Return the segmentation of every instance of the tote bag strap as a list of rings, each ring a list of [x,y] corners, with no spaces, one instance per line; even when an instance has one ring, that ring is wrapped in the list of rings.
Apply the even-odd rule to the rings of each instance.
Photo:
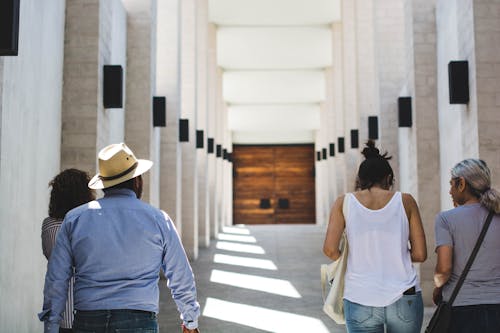
[[[476,256],[482,243],[484,239],[489,226],[492,220],[494,213],[493,211],[490,211],[485,221],[484,225],[478,238],[474,248],[466,264],[465,268],[464,268],[448,302],[451,306],[455,299],[460,289],[463,284]]]

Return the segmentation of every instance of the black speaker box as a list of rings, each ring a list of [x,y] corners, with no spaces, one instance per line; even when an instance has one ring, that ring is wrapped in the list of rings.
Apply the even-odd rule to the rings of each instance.
[[[214,152],[214,139],[212,138],[208,138],[207,141],[207,150],[209,154],[215,153]]]
[[[17,56],[18,54],[19,24],[19,16],[20,0],[0,0],[0,56]]]
[[[334,157],[335,155],[335,143],[330,143],[329,146],[329,156]]]
[[[467,104],[469,101],[469,82],[468,61],[452,61],[448,64],[449,84],[449,100],[450,104]]]
[[[103,102],[104,108],[123,108],[123,70],[121,65],[104,65],[103,74]]]
[[[359,148],[359,131],[356,129],[350,131],[351,141],[351,148]]]
[[[156,127],[166,127],[166,97],[162,97],[154,96],[153,99],[153,126]]]
[[[325,160],[327,159],[327,150],[328,149],[324,148],[322,150],[322,159]]]
[[[233,153],[231,152],[232,153],[228,153],[227,156],[227,161],[231,163],[233,162]]]
[[[204,131],[202,130],[197,130],[196,133],[196,148],[204,148]]]
[[[369,116],[368,119],[368,138],[373,140],[377,140],[379,138],[378,129],[378,117],[376,116]]]
[[[398,123],[399,127],[412,127],[412,98],[410,97],[399,97],[398,100]]]
[[[343,137],[339,137],[338,140],[338,152],[340,153],[344,153],[345,151],[345,138]]]
[[[182,142],[189,142],[189,120],[187,119],[180,119],[179,122],[179,141]]]
[[[223,149],[223,153],[222,156],[224,160],[227,160],[228,158],[228,154],[227,149]]]
[[[317,154],[316,159],[317,157],[317,161],[321,161],[322,157],[321,155],[321,151],[317,151],[316,154]]]
[[[216,147],[216,157],[220,158],[221,156],[222,158],[222,146],[219,144],[217,144]]]

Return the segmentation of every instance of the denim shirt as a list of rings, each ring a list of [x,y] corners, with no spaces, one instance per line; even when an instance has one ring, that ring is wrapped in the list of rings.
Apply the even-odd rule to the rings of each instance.
[[[160,268],[164,271],[168,284],[185,325],[189,328],[196,328],[200,312],[193,273],[174,225],[167,214],[139,200],[133,191],[126,189],[108,190],[103,198],[78,207],[68,212],[57,236],[56,243],[49,261],[45,281],[43,310],[39,315],[40,320],[45,321],[45,332],[58,332],[67,295],[68,281],[72,274],[72,267],[75,267],[74,306],[76,310],[95,310],[128,309],[148,311],[159,313],[159,289],[158,284]]]

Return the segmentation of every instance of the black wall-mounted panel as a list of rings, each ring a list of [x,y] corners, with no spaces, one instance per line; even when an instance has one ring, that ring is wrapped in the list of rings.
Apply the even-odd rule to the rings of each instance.
[[[337,145],[338,143],[338,152],[340,153],[344,153],[345,151],[345,138],[343,137],[339,137],[338,140]]]
[[[262,209],[267,209],[271,208],[271,206],[270,199],[268,198],[262,198],[261,200],[260,198],[260,203],[259,207]]]
[[[316,157],[317,161],[321,161],[322,157],[321,155],[321,151],[317,151],[316,154],[317,154]]]
[[[359,131],[356,129],[354,129],[350,131],[351,141],[351,148],[359,148]]]
[[[123,70],[121,65],[104,65],[103,72],[103,104],[104,108],[123,108]]]
[[[449,100],[450,104],[467,104],[469,101],[469,82],[468,61],[452,61],[448,64],[449,84]]]
[[[289,199],[285,198],[279,198],[278,201],[278,208],[283,209],[288,209],[290,205],[289,203]]]
[[[166,99],[167,98],[163,97],[154,96],[153,99],[153,126],[156,127],[166,127]]]
[[[329,146],[329,156],[334,157],[335,155],[335,143],[330,143]]]
[[[212,138],[208,138],[207,143],[207,150],[209,154],[215,153],[214,152],[214,139]]]
[[[373,140],[377,140],[379,138],[378,129],[378,117],[376,116],[369,116],[368,119],[368,138]]]
[[[328,149],[324,148],[322,150],[322,159],[325,160],[327,159],[327,150]]]
[[[217,144],[216,147],[216,157],[222,157],[222,146],[219,144]]]
[[[187,119],[180,119],[179,122],[179,141],[182,142],[189,142],[189,120]]]
[[[398,126],[401,127],[412,127],[412,98],[410,97],[399,97],[398,100]]]
[[[228,158],[228,153],[227,149],[223,149],[223,154],[222,156],[224,160],[227,160]]]
[[[228,152],[227,155],[227,161],[231,163],[233,162],[233,154],[232,152]]]
[[[0,56],[18,56],[19,25],[19,16],[20,0],[0,0]]]
[[[202,130],[197,130],[196,133],[196,148],[204,148],[204,131]]]

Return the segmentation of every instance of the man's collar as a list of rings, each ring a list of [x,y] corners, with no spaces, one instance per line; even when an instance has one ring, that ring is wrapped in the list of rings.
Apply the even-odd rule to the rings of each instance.
[[[104,197],[115,196],[119,195],[121,196],[134,197],[136,198],[137,196],[135,192],[133,190],[125,188],[119,188],[115,189],[110,189],[105,191],[104,193]]]

